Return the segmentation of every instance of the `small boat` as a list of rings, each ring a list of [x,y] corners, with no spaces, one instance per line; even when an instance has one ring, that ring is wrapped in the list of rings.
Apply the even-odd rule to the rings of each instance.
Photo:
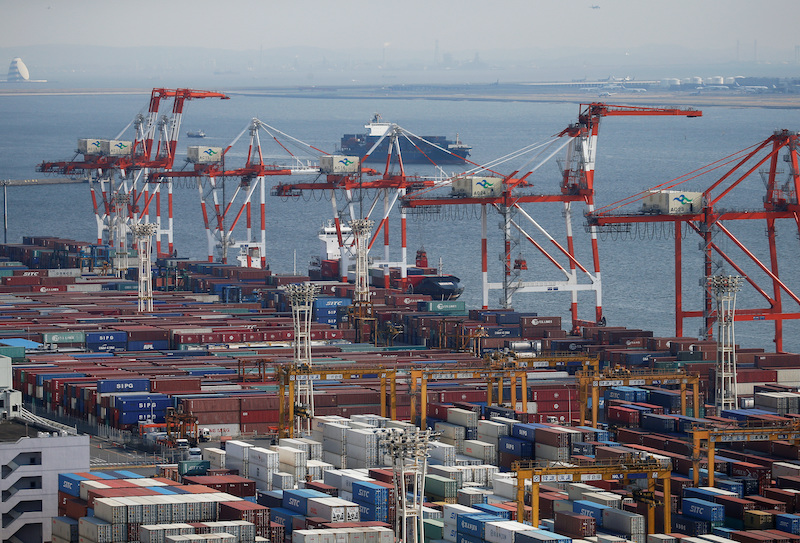
[[[187,132],[187,136],[191,138],[203,138],[207,136],[203,130],[196,130],[194,131],[189,131]]]

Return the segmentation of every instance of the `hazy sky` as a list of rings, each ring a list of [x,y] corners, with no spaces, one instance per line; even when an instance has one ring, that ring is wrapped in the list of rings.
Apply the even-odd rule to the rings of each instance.
[[[800,19],[800,0],[398,0],[187,0],[0,0],[0,48],[49,44],[75,44],[108,46],[185,45],[238,50],[309,45],[330,48],[363,48],[432,49],[438,38],[441,49],[480,50],[533,47],[634,47],[651,44],[679,44],[692,48],[735,50],[738,39],[742,52],[751,55],[756,41],[759,51],[783,50],[792,58],[795,45],[800,44],[797,24]]]

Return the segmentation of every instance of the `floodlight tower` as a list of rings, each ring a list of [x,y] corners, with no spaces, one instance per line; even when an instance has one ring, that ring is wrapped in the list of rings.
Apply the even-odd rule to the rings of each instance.
[[[310,283],[286,285],[285,289],[289,297],[292,310],[295,343],[294,354],[294,362],[297,367],[311,369],[311,325],[313,314],[313,303],[320,290],[319,285]],[[310,421],[314,414],[313,380],[309,377],[306,379],[298,382],[298,399],[302,408],[294,411],[304,416],[308,422],[307,434],[310,434]]]
[[[424,499],[424,483],[427,470],[427,461],[430,441],[440,434],[428,429],[423,431],[415,427],[385,429],[379,445],[385,447],[392,460],[396,507],[395,540],[400,543],[421,543],[421,537],[424,532],[422,510]]]
[[[354,240],[356,257],[355,280],[355,289],[353,298],[352,317],[356,330],[356,342],[370,341],[374,335],[375,327],[375,319],[369,291],[369,262],[368,258],[370,238],[374,221],[365,218],[351,220],[350,225]]]
[[[716,301],[717,325],[718,332],[717,345],[715,403],[718,413],[725,409],[738,409],[736,356],[735,347],[734,320],[736,294],[741,288],[743,281],[741,276],[713,276],[707,277],[707,287]]]
[[[114,265],[117,277],[121,277],[125,272],[129,266],[128,237],[128,224],[127,211],[130,200],[130,194],[119,192],[113,195],[114,209],[114,239],[110,242],[111,248],[115,248],[115,252]]]
[[[152,266],[151,259],[152,237],[158,232],[158,225],[150,223],[134,224],[131,229],[136,239],[138,255],[138,278],[139,282],[138,297],[138,312],[153,312],[153,304]]]

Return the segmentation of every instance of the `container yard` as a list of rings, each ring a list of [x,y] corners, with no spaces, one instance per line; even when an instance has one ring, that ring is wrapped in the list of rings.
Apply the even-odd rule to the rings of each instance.
[[[401,535],[397,480],[386,438],[387,432],[408,433],[420,423],[435,433],[427,448],[419,513],[421,538],[427,542],[501,543],[550,541],[664,543],[675,541],[789,542],[800,538],[800,432],[799,355],[738,348],[738,406],[719,410],[714,401],[716,342],[683,337],[660,338],[645,330],[585,325],[577,335],[562,328],[560,318],[503,310],[449,309],[438,315],[424,296],[410,297],[390,288],[371,288],[376,320],[403,330],[390,344],[357,343],[352,313],[317,309],[350,306],[353,285],[321,282],[309,328],[313,365],[326,371],[313,387],[313,415],[305,432],[286,414],[286,386],[306,374],[295,363],[295,329],[284,285],[309,279],[228,265],[175,261],[190,290],[156,291],[153,312],[137,311],[137,291],[125,289],[126,281],[71,269],[30,268],[32,255],[46,261],[49,250],[70,258],[80,243],[38,237],[25,246],[0,245],[3,316],[0,320],[0,353],[11,359],[12,385],[37,414],[125,431],[132,445],[165,449],[179,447],[179,441],[204,442],[200,458],[159,465],[151,478],[110,471],[60,474],[59,515],[52,523],[52,542],[183,541],[393,541]],[[223,287],[243,293],[237,301],[220,302]],[[595,376],[591,392],[583,388],[581,375]],[[475,336],[472,330],[503,329],[504,333]],[[381,379],[380,369],[387,370],[395,395]],[[176,422],[190,422],[179,433],[166,428]],[[595,398],[598,422],[591,425]]]
[[[40,172],[82,171],[103,188],[96,204],[97,244],[50,237],[24,237],[21,244],[0,244],[0,354],[10,363],[11,387],[21,392],[25,410],[93,433],[114,436],[127,446],[153,454],[152,474],[101,470],[59,474],[58,515],[52,522],[53,543],[157,542],[414,543],[721,543],[787,543],[800,539],[800,355],[783,351],[783,320],[798,317],[782,305],[778,290],[799,301],[779,276],[774,223],[796,207],[776,184],[778,162],[797,163],[796,133],[778,131],[707,190],[648,190],[642,207],[626,211],[594,208],[595,141],[602,116],[702,116],[694,109],[616,106],[582,103],[578,121],[553,138],[566,138],[567,165],[551,194],[529,192],[529,177],[541,164],[516,178],[475,174],[437,182],[393,172],[390,153],[384,173],[354,167],[361,157],[324,155],[315,165],[280,168],[249,160],[244,167],[225,171],[224,148],[189,147],[190,170],[172,170],[174,158],[151,155],[153,140],[102,140],[100,156],[82,150],[84,162],[42,162]],[[602,305],[597,234],[630,233],[632,223],[648,234],[667,221],[675,242],[675,336],[659,337],[649,330],[607,325]],[[384,197],[384,221],[339,215],[320,237],[328,251],[304,274],[273,274],[266,261],[265,176],[314,175],[326,182],[275,184],[270,194],[286,197],[323,189],[337,210],[336,197],[354,212],[353,187],[375,189],[374,210]],[[471,206],[481,223],[481,309],[460,302],[461,280],[430,267],[421,248],[414,267],[406,264],[406,213],[437,213],[449,206]],[[712,274],[712,248],[743,276],[745,271],[712,242],[711,233],[729,235],[719,224],[745,218],[767,220],[770,263],[755,262],[769,277],[759,291],[776,293],[765,308],[745,308],[746,319],[774,321],[774,353],[734,344],[735,296],[744,278]],[[145,221],[172,214],[172,181],[184,178],[199,187],[208,243],[208,260],[177,258],[170,219],[163,228]],[[717,205],[741,182],[733,171],[765,150],[759,164],[770,164],[764,211],[724,210]],[[694,230],[703,236],[705,271],[702,312],[682,304],[682,234]],[[513,309],[516,292],[572,293],[568,318]],[[511,252],[524,238],[568,280],[527,281],[528,261]],[[501,213],[503,281],[489,281],[487,208]],[[152,189],[137,174],[116,194],[104,191],[107,179],[145,170],[165,188],[165,202],[124,207]],[[567,238],[561,245],[520,205],[561,204]],[[153,89],[149,116],[155,120],[161,100],[174,99],[176,112],[191,98],[229,98],[218,92]],[[402,262],[391,262],[388,219],[394,205],[401,219]],[[231,258],[233,227],[243,215],[249,241]],[[246,202],[225,201],[224,178],[240,179]],[[572,205],[586,204],[584,236],[573,240]],[[248,158],[262,157],[257,131],[272,128],[253,118]],[[368,250],[383,228],[384,261],[370,260]],[[702,339],[683,334],[685,319],[703,319]],[[552,255],[523,229],[544,233],[557,249]],[[579,310],[579,291],[595,299],[591,311]],[[501,308],[489,309],[489,291],[502,290]],[[253,229],[252,208],[260,211],[260,229]],[[214,262],[215,243],[223,250],[222,262]],[[228,210],[238,215],[225,227]],[[157,143],[175,148],[175,139]],[[425,291],[426,280],[440,288]]]

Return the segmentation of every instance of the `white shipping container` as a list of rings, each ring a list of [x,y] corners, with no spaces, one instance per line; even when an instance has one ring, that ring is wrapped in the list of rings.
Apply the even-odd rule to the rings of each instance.
[[[532,529],[532,526],[518,522],[512,521],[486,522],[485,529],[485,540],[490,543],[514,543],[514,532],[528,531]]]
[[[598,492],[600,489],[597,487],[588,484],[582,483],[568,483],[566,488],[569,499],[573,501],[578,500],[583,500],[585,494]]]
[[[307,452],[291,447],[273,446],[271,448],[279,454],[279,463],[294,466],[304,466],[308,459]]]
[[[440,433],[442,437],[452,440],[464,440],[466,437],[466,426],[446,422],[434,422],[434,430]]]
[[[677,214],[698,213],[702,208],[703,203],[701,192],[690,192],[665,190],[666,191],[651,191],[645,198],[643,202],[643,210],[647,212],[655,212],[663,214]]]
[[[255,466],[267,468],[277,468],[280,461],[280,454],[275,451],[260,447],[254,447],[249,450],[248,456],[249,455],[248,459],[251,469]]]
[[[360,158],[356,156],[336,155],[324,155],[320,157],[320,173],[327,174],[357,173],[359,169]]]
[[[326,439],[330,439],[345,443],[346,443],[346,438],[348,426],[338,423],[324,423],[322,429],[323,435]],[[325,441],[323,441],[323,448],[325,448]]]
[[[94,516],[99,519],[104,520],[113,524],[125,523],[127,518],[127,510],[126,506],[122,504],[115,499],[111,498],[97,498],[94,502]]]
[[[206,448],[202,450],[202,459],[209,462],[212,469],[225,469],[226,463],[225,465],[226,451],[218,448]]]
[[[485,463],[495,462],[497,457],[497,450],[495,445],[476,440],[464,440],[464,454],[467,456],[478,459]]]
[[[113,539],[112,527],[111,523],[97,518],[89,517],[82,517],[79,519],[78,532],[79,537],[83,537],[97,543],[112,543]]]
[[[189,162],[202,164],[215,163],[221,162],[223,157],[223,149],[220,147],[198,146],[187,146],[187,159]]]
[[[503,190],[502,178],[496,177],[467,176],[460,178],[453,179],[451,192],[454,196],[465,197],[492,197],[501,195]]]
[[[505,478],[495,477],[493,480],[493,488],[496,495],[512,500],[517,500],[517,478]]]
[[[442,508],[442,519],[445,524],[449,524],[455,526],[457,523],[457,516],[467,514],[476,514],[481,513],[481,511],[471,507],[458,504],[445,504]]]
[[[82,480],[79,484],[79,495],[82,500],[88,500],[88,491],[91,490],[104,489],[108,489],[112,487],[98,480]]]
[[[780,476],[796,476],[800,475],[800,464],[797,464],[789,462],[773,462],[772,467],[772,478],[774,479]]]
[[[483,435],[497,437],[509,435],[509,429],[507,425],[500,422],[489,420],[478,420],[477,429],[479,435]]]
[[[435,460],[442,465],[451,466],[455,465],[456,451],[454,446],[440,442],[432,441],[430,445],[429,453],[432,460]]]
[[[608,492],[603,492],[599,491],[586,493],[582,499],[603,505],[613,508],[621,508],[622,498],[621,496]]]
[[[540,443],[534,443],[535,457],[537,459],[556,461],[568,461],[570,456],[570,449],[566,447],[556,447]]]
[[[226,455],[228,459],[248,460],[249,450],[255,446],[253,444],[237,440],[230,440],[226,442],[225,447]]]
[[[307,443],[309,447],[309,460],[322,460],[322,452],[323,448],[321,440],[314,440],[306,438],[298,438],[297,440],[304,443]]]
[[[307,501],[307,511],[306,516],[311,517],[318,517],[323,518],[331,522],[344,522],[347,517],[346,504],[351,503],[337,498],[309,498]]]
[[[447,541],[454,542],[458,540],[457,530],[457,526],[455,524],[451,524],[445,523],[443,529],[443,539]]]
[[[676,543],[677,539],[675,537],[665,534],[647,534],[647,543]]]
[[[338,469],[343,469],[347,468],[347,458],[345,454],[335,452],[331,451],[323,450],[322,457],[324,462],[332,465]]]
[[[358,447],[365,448],[373,448],[377,449],[379,440],[378,435],[374,430],[364,429],[348,429],[346,432],[346,443],[348,447],[352,444]]]
[[[101,151],[103,155],[110,156],[125,156],[131,154],[133,143],[132,141],[116,140],[101,140]]]
[[[101,153],[102,149],[102,139],[89,139],[83,138],[78,140],[78,152],[85,155],[97,155]]]
[[[474,411],[458,408],[448,408],[447,413],[447,422],[470,428],[476,428],[478,421],[478,414]]]

